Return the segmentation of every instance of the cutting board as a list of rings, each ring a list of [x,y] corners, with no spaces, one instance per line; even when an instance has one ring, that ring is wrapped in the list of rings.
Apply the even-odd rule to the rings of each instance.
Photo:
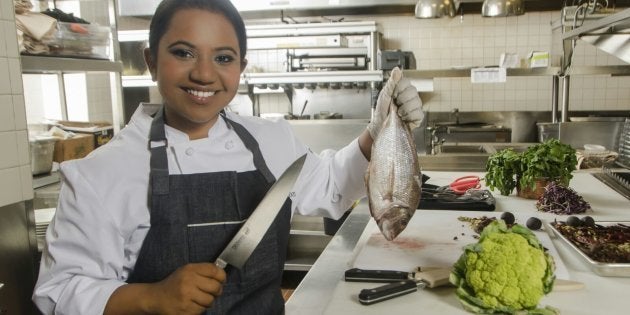
[[[383,269],[405,271],[411,271],[419,266],[430,267],[449,267],[453,265],[463,252],[462,248],[468,244],[478,242],[473,236],[476,235],[468,223],[459,221],[457,217],[464,216],[468,217],[493,216],[499,218],[502,213],[496,212],[484,214],[476,214],[466,211],[422,210],[415,213],[406,229],[393,241],[387,241],[382,235],[373,219],[369,222],[360,240],[359,249],[354,260],[353,267],[364,269]],[[569,279],[569,273],[546,231],[542,230],[534,232],[543,245],[554,258],[556,265],[556,275],[558,279]],[[515,213],[516,222],[524,224],[529,216],[521,217]]]

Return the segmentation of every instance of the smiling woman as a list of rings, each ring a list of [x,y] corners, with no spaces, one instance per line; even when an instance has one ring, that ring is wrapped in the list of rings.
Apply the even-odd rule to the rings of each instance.
[[[38,281],[32,298],[44,314],[280,314],[284,312],[284,301],[281,292],[292,213],[338,219],[359,199],[365,195],[364,173],[367,167],[373,136],[382,126],[374,123],[339,151],[328,150],[319,157],[300,141],[285,120],[272,121],[256,117],[243,116],[223,110],[236,95],[240,75],[246,65],[246,35],[243,21],[229,0],[163,0],[156,10],[150,25],[149,47],[144,54],[152,78],[157,84],[164,104],[141,104],[131,118],[128,125],[113,139],[83,159],[64,162],[60,167],[62,181],[56,213],[49,227]],[[215,264],[220,254],[245,224],[259,226],[265,232],[244,264]],[[379,102],[401,108],[405,123],[415,123],[412,113],[419,113],[420,104],[417,92],[406,78],[388,81]],[[267,222],[255,219],[261,215],[256,209],[286,169],[301,156],[307,156],[288,197],[278,195],[277,215]]]

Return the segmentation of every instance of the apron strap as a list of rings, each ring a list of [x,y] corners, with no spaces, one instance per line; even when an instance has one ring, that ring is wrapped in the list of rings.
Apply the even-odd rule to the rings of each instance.
[[[276,179],[269,169],[260,150],[258,142],[255,139],[247,130],[247,129],[240,124],[226,117],[225,112],[221,111],[220,115],[225,121],[228,125],[232,127],[239,137],[243,142],[247,149],[251,151],[253,155],[253,161],[255,166],[262,174],[265,178],[268,183],[274,183]]]
[[[151,124],[149,138],[149,148],[151,152],[150,161],[150,170],[151,190],[153,194],[158,195],[168,194],[169,190],[169,176],[168,163],[166,151],[168,144],[165,133],[164,122],[164,108],[162,107],[156,114]]]

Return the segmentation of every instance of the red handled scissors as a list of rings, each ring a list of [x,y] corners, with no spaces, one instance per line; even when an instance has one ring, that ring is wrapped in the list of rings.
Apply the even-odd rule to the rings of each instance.
[[[463,194],[470,189],[479,189],[481,186],[480,182],[481,180],[479,176],[472,175],[466,176],[458,178],[451,183],[447,186],[456,194]]]

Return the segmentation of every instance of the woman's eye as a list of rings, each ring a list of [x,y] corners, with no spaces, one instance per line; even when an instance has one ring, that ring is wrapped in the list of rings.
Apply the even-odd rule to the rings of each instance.
[[[233,56],[227,55],[220,55],[215,58],[215,59],[218,63],[222,64],[226,64],[231,62],[234,61],[235,58]]]
[[[183,49],[175,49],[171,50],[171,53],[176,56],[182,58],[192,58],[194,57],[193,53],[187,50]]]

